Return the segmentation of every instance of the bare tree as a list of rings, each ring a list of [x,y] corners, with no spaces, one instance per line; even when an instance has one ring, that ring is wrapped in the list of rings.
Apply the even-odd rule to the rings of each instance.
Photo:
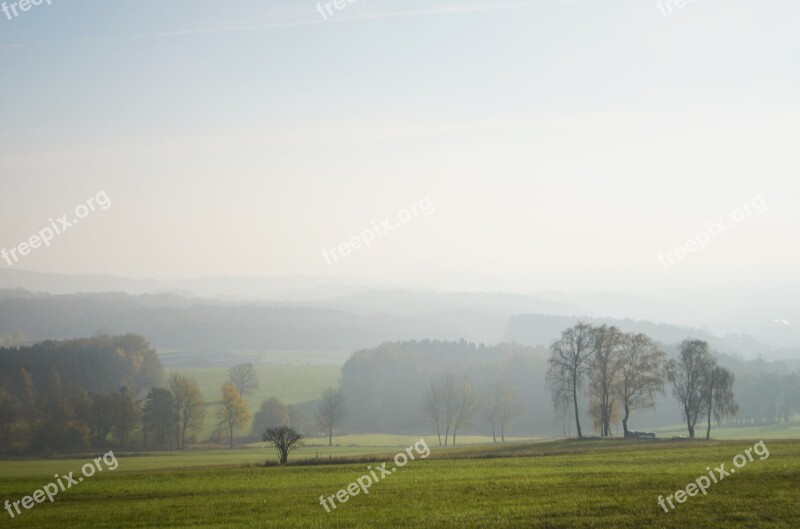
[[[583,438],[580,423],[578,401],[578,392],[582,387],[587,371],[587,364],[593,353],[593,344],[594,336],[593,329],[589,324],[580,323],[564,331],[561,338],[551,346],[551,356],[548,362],[547,385],[551,389],[554,406],[558,407],[565,398],[569,398],[573,403],[578,439]]]
[[[497,437],[496,433],[499,428],[500,433],[501,442],[505,442],[505,431],[510,425],[512,421],[522,413],[523,409],[518,400],[515,388],[511,382],[498,380],[493,385],[485,396],[481,405],[481,410],[490,424],[492,429],[493,441],[497,443]]]
[[[524,409],[519,401],[515,387],[511,382],[504,382],[501,387],[501,409],[500,420],[501,442],[505,442],[505,431],[515,419],[521,415]]]
[[[445,425],[445,446],[447,446],[451,429],[453,429],[457,421],[458,407],[458,395],[459,391],[458,384],[453,375],[449,374],[442,378],[439,388]]]
[[[625,412],[622,421],[625,438],[629,436],[628,422],[631,412],[638,409],[655,409],[655,393],[661,393],[664,389],[663,369],[666,355],[656,347],[650,338],[643,334],[632,334],[626,334],[622,343],[620,358],[619,382],[617,386],[617,395]]]
[[[440,447],[442,445],[441,430],[440,426],[444,414],[442,397],[440,389],[435,381],[431,381],[425,395],[424,402],[425,410],[431,420],[435,426]]]
[[[258,388],[257,374],[252,363],[244,363],[233,366],[229,370],[229,375],[228,382],[236,388],[237,392],[243,397],[249,396],[255,393]]]
[[[478,407],[478,401],[469,383],[465,380],[458,382],[452,374],[447,374],[441,380],[437,389],[434,385],[434,389],[437,393],[445,426],[445,446],[447,446],[452,431],[452,441],[455,446],[458,427],[465,427],[469,425]]]
[[[195,380],[174,372],[169,378],[169,388],[175,400],[175,415],[176,443],[179,448],[185,448],[186,434],[200,429],[206,414],[205,404],[198,386]]]
[[[481,407],[481,411],[491,427],[493,439],[494,443],[498,442],[496,432],[499,426],[502,407],[502,397],[500,393],[498,385],[493,385],[482,400]]]
[[[681,345],[680,357],[678,361],[670,360],[666,365],[666,374],[667,378],[673,386],[673,394],[679,401],[682,407],[682,415],[686,421],[690,439],[695,437],[695,426],[699,417],[706,409],[706,383],[716,362],[709,351],[707,342],[696,340],[685,340]]]
[[[303,445],[303,436],[290,427],[286,426],[278,426],[280,427],[269,428],[264,432],[262,437],[263,441],[271,443],[278,453],[279,461],[280,465],[285,465],[288,461],[289,454],[295,449]]]
[[[596,407],[593,414],[598,420],[602,437],[607,437],[611,435],[610,427],[613,410],[614,394],[619,381],[621,346],[624,335],[617,327],[603,325],[594,329],[593,353],[589,363],[589,371],[590,391],[593,403]]]
[[[468,427],[471,423],[478,406],[478,402],[474,392],[468,381],[464,380],[455,386],[455,405],[453,417],[453,446],[456,446],[456,438],[459,427]]]
[[[344,403],[344,398],[341,390],[330,388],[323,392],[322,400],[317,411],[316,418],[319,427],[328,433],[329,441],[329,446],[332,446],[332,440],[334,429],[338,426],[345,416]]]
[[[738,407],[733,392],[733,386],[735,379],[734,374],[726,368],[719,366],[714,366],[711,370],[706,385],[705,392],[707,415],[707,432],[706,439],[710,440],[711,422],[712,413],[718,422],[724,417],[734,415],[738,412]]]

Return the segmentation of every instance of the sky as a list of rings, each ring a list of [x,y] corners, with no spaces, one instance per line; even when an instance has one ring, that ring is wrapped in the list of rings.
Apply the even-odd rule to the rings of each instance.
[[[438,1],[358,0],[321,16],[315,1],[50,1],[10,18],[0,11],[0,67],[3,83],[0,118],[0,249],[17,249],[18,260],[0,260],[0,267],[54,273],[103,273],[138,278],[178,279],[207,275],[328,275],[459,290],[620,289],[797,281],[800,247],[795,242],[800,219],[797,146],[800,109],[800,6],[796,0],[694,0],[681,7],[656,0],[529,1],[447,0]],[[20,255],[21,244],[102,193],[111,206],[94,210],[44,245]]]

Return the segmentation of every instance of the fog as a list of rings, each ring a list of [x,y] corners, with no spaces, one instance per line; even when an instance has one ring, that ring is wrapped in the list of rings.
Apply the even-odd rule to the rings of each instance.
[[[714,440],[796,438],[800,409],[800,279],[797,131],[800,116],[800,11],[795,0],[508,0],[157,1],[22,0],[0,4],[0,380],[0,459],[75,457],[101,450],[145,458],[169,450],[177,468],[189,465],[183,450],[197,450],[203,465],[254,466],[251,454],[267,447],[279,453],[262,466],[360,464],[421,436],[430,456],[486,459],[580,453],[569,438],[592,438],[601,453],[613,439],[625,450],[696,439]],[[274,493],[238,509],[229,524],[252,525],[252,506],[274,500]],[[173,525],[204,525],[190,513],[205,511],[179,504],[188,517]],[[307,514],[284,527],[327,526]],[[773,489],[786,490],[785,476],[764,473]],[[0,494],[20,489],[13,478],[0,478]],[[457,437],[477,451],[466,456],[452,449]],[[75,504],[95,513],[96,503],[76,493]],[[562,512],[547,527],[571,527]],[[731,445],[715,442],[694,446],[721,451]],[[636,518],[636,526],[664,526],[660,521]],[[650,487],[664,466],[647,469]],[[710,465],[698,447],[693,464]],[[519,452],[496,448],[508,438]],[[775,455],[795,453],[789,441]],[[141,520],[160,519],[156,509]]]

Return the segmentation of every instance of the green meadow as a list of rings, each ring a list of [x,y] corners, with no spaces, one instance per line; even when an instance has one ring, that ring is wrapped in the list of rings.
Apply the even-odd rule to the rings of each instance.
[[[55,502],[37,505],[13,519],[7,518],[4,526],[24,528],[147,528],[156,527],[207,528],[452,528],[597,528],[684,528],[693,527],[800,528],[800,503],[796,500],[800,483],[800,442],[793,440],[768,440],[769,458],[752,462],[708,489],[708,494],[691,497],[666,514],[657,503],[658,495],[668,496],[724,462],[730,469],[732,459],[758,440],[673,442],[577,441],[521,442],[440,449],[427,440],[433,452],[426,460],[414,460],[370,487],[369,494],[357,494],[328,514],[319,502],[320,495],[331,496],[367,472],[368,461],[389,463],[400,447],[334,447],[334,451],[311,447],[297,453],[293,465],[282,467],[260,465],[273,454],[266,448],[219,451],[129,455],[119,454],[117,470],[106,470],[58,495]],[[87,459],[1,462],[0,499],[16,500],[31,493],[52,479],[52,475],[78,469]],[[338,464],[299,465],[315,451],[338,458]]]

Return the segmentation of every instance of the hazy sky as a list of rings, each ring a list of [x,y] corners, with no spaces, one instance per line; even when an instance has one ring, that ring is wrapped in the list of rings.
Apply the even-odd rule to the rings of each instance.
[[[4,91],[0,103],[0,248],[13,248],[102,190],[112,202],[15,263],[12,268],[61,273],[107,273],[134,277],[179,278],[211,274],[239,275],[308,274],[350,276],[462,289],[617,288],[752,280],[796,281],[800,257],[796,231],[799,223],[800,5],[796,0],[696,0],[664,17],[656,0],[618,0],[534,2],[357,0],[323,21],[314,1],[51,1],[11,19],[0,13],[0,62]],[[434,208],[329,265],[320,249],[333,248],[423,199]],[[720,218],[731,228],[680,260],[674,251]],[[730,216],[745,202],[752,211],[735,223]],[[672,251],[674,267],[658,261]]]

